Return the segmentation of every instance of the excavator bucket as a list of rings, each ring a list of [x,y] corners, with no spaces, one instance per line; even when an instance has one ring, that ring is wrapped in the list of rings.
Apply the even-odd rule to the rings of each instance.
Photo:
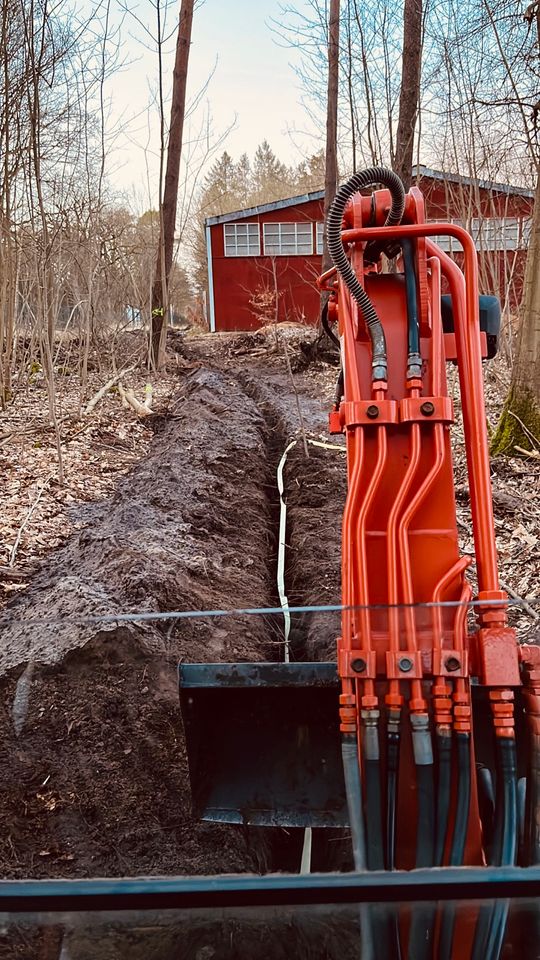
[[[186,737],[194,815],[200,819],[220,822],[289,827],[341,827],[348,823],[341,755],[338,710],[338,682],[335,662],[285,663],[181,664],[179,668],[180,701]]]

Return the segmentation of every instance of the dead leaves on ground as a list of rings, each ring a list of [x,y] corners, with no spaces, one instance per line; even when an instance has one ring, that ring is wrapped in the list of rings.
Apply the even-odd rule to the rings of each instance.
[[[63,542],[73,530],[84,523],[84,504],[101,500],[112,494],[118,481],[146,452],[153,436],[152,427],[135,416],[132,409],[123,407],[118,393],[113,390],[104,396],[88,418],[79,419],[79,390],[76,378],[59,379],[57,401],[65,476],[63,486],[57,482],[57,456],[54,431],[50,424],[46,386],[42,378],[37,377],[0,415],[0,469],[3,477],[0,492],[0,606],[14,593],[25,589],[29,573],[38,560]],[[178,375],[163,374],[153,382],[153,406],[157,412],[163,410],[179,387]],[[134,390],[144,397],[148,376],[131,374],[130,381]],[[12,551],[23,524],[38,496],[39,501],[22,533],[14,565],[11,561]],[[99,375],[91,375],[88,394],[96,393],[101,385]],[[48,478],[48,484],[40,497],[40,491]]]

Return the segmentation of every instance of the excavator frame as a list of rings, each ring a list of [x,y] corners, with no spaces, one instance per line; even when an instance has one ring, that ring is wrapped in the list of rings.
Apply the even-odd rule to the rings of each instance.
[[[206,753],[190,751],[192,785],[206,786],[206,798],[195,788],[200,817],[234,822],[296,826],[348,824],[356,872],[463,868],[501,869],[538,863],[540,648],[518,644],[515,631],[508,623],[508,597],[499,584],[481,360],[494,352],[493,298],[479,298],[476,249],[467,231],[454,223],[426,223],[423,196],[415,186],[406,195],[397,176],[382,167],[356,174],[339,189],[327,219],[326,235],[334,266],[319,279],[319,289],[327,295],[326,324],[338,324],[341,368],[329,432],[346,436],[348,487],[342,530],[342,630],[337,642],[338,708],[332,664],[281,664],[278,683],[275,664],[257,664],[255,682],[249,676],[252,666],[237,664],[223,685],[223,666],[204,664],[208,687],[235,687],[229,700],[233,713],[251,685],[260,688],[245,717],[235,713],[234,728],[225,727]],[[498,960],[506,934],[509,904],[501,901],[459,912],[448,904],[403,910],[394,924],[385,915],[361,921],[363,958],[408,957],[412,960]],[[458,366],[475,557],[461,554],[457,527],[451,430],[456,415],[445,377],[448,360]],[[200,733],[202,716],[211,716],[198,673],[203,666],[184,664],[181,669],[181,693],[189,740]],[[246,771],[239,794],[231,786],[232,761],[217,766],[211,755],[232,757],[226,746],[230,734]],[[461,268],[434,241],[448,235],[462,245]],[[219,781],[221,796],[235,796],[232,811],[211,800],[208,782]],[[252,768],[245,761],[263,741],[270,745]],[[337,743],[341,748],[342,775],[337,773]],[[473,565],[476,583],[465,575]],[[230,716],[222,700],[220,716]]]

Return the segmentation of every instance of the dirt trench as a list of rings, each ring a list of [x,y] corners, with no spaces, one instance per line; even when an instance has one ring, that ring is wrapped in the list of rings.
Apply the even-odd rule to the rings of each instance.
[[[185,749],[177,695],[176,666],[179,661],[275,660],[283,658],[282,617],[240,617],[140,624],[118,623],[113,617],[125,611],[199,610],[276,605],[277,463],[287,441],[298,432],[298,416],[291,386],[284,373],[245,366],[241,373],[224,365],[196,369],[182,384],[168,417],[154,419],[155,438],[149,454],[122,480],[111,500],[82,508],[77,518],[83,527],[43,563],[27,591],[1,615],[2,735],[0,750],[0,814],[7,827],[0,838],[0,869],[4,877],[70,877],[157,874],[205,874],[283,869],[283,838],[272,838],[269,831],[201,824],[192,819]],[[333,501],[334,519],[319,517],[320,467],[327,452],[315,451],[304,464],[298,443],[288,465],[290,554],[287,569],[290,602],[338,601],[339,581],[334,549],[328,573],[321,563],[329,547],[330,529],[339,540],[339,496]],[[324,429],[325,400],[314,395],[312,383],[299,384],[304,426],[315,437]],[[305,656],[318,657],[315,626],[303,625]],[[103,614],[112,621],[98,626],[84,620]],[[315,506],[301,500],[311,480]],[[324,656],[329,655],[334,626],[324,638]],[[304,562],[300,556],[309,536],[315,537]]]

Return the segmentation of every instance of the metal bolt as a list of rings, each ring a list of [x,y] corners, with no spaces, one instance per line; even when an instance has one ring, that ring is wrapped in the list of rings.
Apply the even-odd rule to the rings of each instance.
[[[420,409],[421,413],[426,416],[432,416],[435,411],[435,407],[433,403],[429,401],[422,403]]]
[[[450,672],[454,672],[460,669],[461,663],[457,657],[451,656],[446,659],[445,664],[445,668]]]
[[[366,669],[366,661],[361,658],[356,658],[351,661],[351,667],[353,671],[357,673],[363,673]]]
[[[379,414],[379,409],[377,405],[373,404],[368,406],[366,410],[366,414],[370,419],[374,419],[378,418]]]
[[[409,672],[413,667],[413,662],[409,657],[404,657],[399,660],[398,665],[401,672]]]

